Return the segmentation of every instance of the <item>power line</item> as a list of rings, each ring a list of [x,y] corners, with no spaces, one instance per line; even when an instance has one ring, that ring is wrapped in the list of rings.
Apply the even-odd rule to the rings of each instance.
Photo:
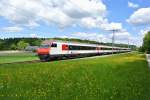
[[[109,30],[105,30],[108,31],[112,32],[112,54],[113,54],[115,43],[115,33],[118,32],[128,32],[126,30],[118,29],[113,29]],[[128,42],[128,48],[130,48],[129,42],[130,43],[129,35],[127,40]]]
[[[120,32],[122,30],[118,29],[111,29],[113,30],[108,30],[106,31],[111,31],[112,33],[112,53],[113,55],[115,41],[115,32]]]

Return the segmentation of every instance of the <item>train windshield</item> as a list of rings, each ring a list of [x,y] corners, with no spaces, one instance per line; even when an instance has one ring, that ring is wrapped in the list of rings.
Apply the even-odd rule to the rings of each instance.
[[[49,45],[41,45],[40,48],[46,48],[53,47],[57,47],[57,44],[55,43],[53,43]]]
[[[49,48],[51,46],[49,45],[41,45],[40,48]]]
[[[51,46],[52,47],[57,47],[57,44],[56,43],[52,43]]]

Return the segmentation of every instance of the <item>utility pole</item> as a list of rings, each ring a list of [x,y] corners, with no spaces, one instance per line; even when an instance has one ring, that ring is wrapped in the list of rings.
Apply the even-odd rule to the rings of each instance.
[[[99,42],[101,45],[102,41],[102,37],[99,37]]]
[[[112,34],[113,32],[112,37],[112,55],[113,53],[115,40],[115,30],[112,30]]]
[[[128,38],[128,50],[129,48],[129,36]]]
[[[107,30],[112,32],[112,53],[113,55],[115,41],[115,32],[119,32],[121,30],[117,29],[113,29],[111,30]]]
[[[125,30],[117,29],[114,29],[110,30],[105,30],[107,31],[111,31],[112,33],[112,53],[113,55],[114,48],[115,44],[114,46],[115,42],[115,33],[118,32],[128,32]],[[129,39],[130,40],[128,36],[128,48],[130,47],[129,42],[130,42]]]

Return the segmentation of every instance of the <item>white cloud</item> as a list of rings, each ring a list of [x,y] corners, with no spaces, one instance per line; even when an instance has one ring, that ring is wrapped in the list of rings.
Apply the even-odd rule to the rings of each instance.
[[[101,17],[94,18],[88,17],[87,18],[83,18],[81,21],[81,26],[88,28],[99,28],[103,30],[108,30],[119,29],[119,30],[123,29],[122,24],[120,23],[113,22],[109,23],[108,20]]]
[[[82,19],[81,20],[81,26],[80,24],[81,27],[90,28],[88,29],[93,28],[97,28],[101,26],[98,26],[98,22],[99,22],[97,19],[89,17],[87,17]]]
[[[73,18],[80,18],[92,16],[104,16],[106,10],[106,6],[99,0],[63,0],[67,2],[66,3],[63,8],[64,8],[63,11],[68,15]]]
[[[122,42],[126,41],[127,44],[127,41],[130,37],[131,39],[131,34],[128,32],[116,32],[115,35],[115,39],[121,43]],[[112,38],[112,33],[111,36]]]
[[[94,33],[82,32],[78,32],[76,33],[72,33],[72,34],[68,36],[64,36],[69,38],[70,38],[70,37],[82,39],[92,40],[100,42],[106,42],[104,43],[109,42],[111,43],[112,41],[112,34],[100,33]],[[131,39],[132,41],[133,36],[130,36],[132,35],[128,32],[118,32],[116,33],[115,34],[115,43],[123,43],[127,44],[128,43],[128,39]]]
[[[15,27],[6,27],[0,28],[0,31],[3,32],[20,32],[24,29],[23,28],[14,26]]]
[[[143,42],[143,39],[147,32],[150,31],[150,27],[146,27],[148,28],[143,29],[142,28],[138,34],[138,40],[139,46],[141,46]]]
[[[128,22],[134,25],[146,25],[150,24],[150,7],[148,8],[141,8],[136,11],[131,15],[127,21]]]
[[[119,23],[109,22],[106,18],[106,14],[107,10],[105,4],[100,0],[6,0],[1,0],[0,7],[0,16],[1,16],[7,19],[11,23],[16,24],[14,25],[26,26],[30,28],[33,28],[39,26],[41,21],[44,22],[49,25],[56,25],[61,28],[63,28],[67,26],[74,26],[76,25],[87,28],[109,29],[116,28],[120,28],[123,26]]]
[[[128,2],[128,7],[133,8],[138,8],[139,6],[139,5],[132,2]]]
[[[39,26],[39,22],[41,21],[46,23],[50,25],[56,24],[60,27],[71,26],[75,23],[78,24],[80,24],[80,20],[86,17],[91,17],[91,18],[100,16],[103,17],[105,16],[106,11],[106,7],[102,2],[101,0],[59,0],[17,0],[1,0],[0,7],[0,16],[1,16],[7,19],[12,23],[14,24],[26,26],[33,27]]]
[[[122,30],[123,28],[121,23],[116,23],[112,22],[110,23],[106,23],[102,24],[102,28],[103,26],[105,30],[111,30],[115,29],[118,30]]]
[[[93,40],[95,41],[109,43],[107,42],[111,43],[112,41],[112,34],[100,33],[96,33],[80,32],[75,32],[77,33],[73,33],[68,35],[59,36],[59,37],[64,38],[76,38],[89,40]],[[116,32],[115,35],[115,43],[121,43],[126,44],[130,43],[128,44],[133,45],[141,46],[142,44],[142,37],[140,36],[132,36],[129,32],[125,31],[121,32]]]
[[[138,34],[133,34],[135,35],[130,37],[130,41],[139,47],[142,46],[143,40],[144,37],[147,32],[150,31],[150,26],[147,26],[143,28],[142,29],[143,25],[142,27],[138,28],[140,27],[134,27],[133,31]]]
[[[125,38],[130,36],[130,33],[125,31],[126,32],[122,31],[124,32],[115,32],[115,36],[118,37],[125,37]],[[110,34],[111,37],[113,34]]]
[[[42,9],[40,8],[42,7],[38,6],[38,2],[34,2],[34,0],[29,1],[29,0],[28,1],[22,0],[10,0],[4,1],[6,0],[1,0],[0,7],[0,16],[1,16],[7,19],[12,23],[19,25],[31,25],[31,23],[36,23],[36,20],[39,18],[35,15],[38,13],[38,9]]]
[[[130,41],[131,41],[139,47],[142,46],[143,40],[143,39],[145,35],[150,29],[150,27],[146,27],[143,29],[137,31],[140,32],[136,35],[138,36],[130,37]]]
[[[75,33],[71,34],[72,37],[83,39],[90,40],[98,41],[99,42],[110,42],[111,40],[112,39],[108,38],[106,34],[92,33],[80,32]]]
[[[139,34],[143,39],[144,37],[149,30],[150,32],[150,29],[141,29]]]
[[[34,21],[30,21],[27,25],[24,26],[26,26],[32,29],[32,28],[40,26],[39,24]]]
[[[33,34],[33,33],[29,35],[33,38],[37,38],[39,36],[37,34]]]

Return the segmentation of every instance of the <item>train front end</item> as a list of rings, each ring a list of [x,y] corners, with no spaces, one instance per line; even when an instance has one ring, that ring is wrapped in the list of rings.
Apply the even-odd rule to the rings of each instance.
[[[43,45],[41,46],[37,49],[37,53],[41,61],[49,61],[50,59],[50,45]]]

